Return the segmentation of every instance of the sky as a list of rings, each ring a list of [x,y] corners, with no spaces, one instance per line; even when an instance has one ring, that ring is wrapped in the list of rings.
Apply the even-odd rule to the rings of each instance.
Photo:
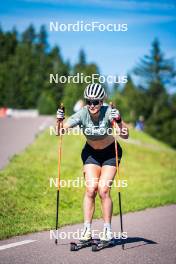
[[[167,58],[176,58],[176,0],[160,0],[156,1],[148,0],[144,1],[140,0],[135,1],[125,0],[78,0],[76,1],[70,0],[6,0],[1,2],[0,11],[0,23],[4,31],[10,30],[15,26],[20,33],[24,30],[32,23],[38,30],[41,25],[45,24],[48,32],[48,40],[51,47],[56,44],[60,47],[61,53],[65,60],[69,59],[71,63],[76,63],[78,59],[78,54],[81,48],[86,52],[88,63],[94,62],[98,64],[101,74],[107,75],[112,74],[124,75],[130,73],[140,58],[149,53],[152,41],[157,37],[161,44],[161,48]],[[77,21],[90,22],[96,21],[106,24],[110,23],[123,24],[128,24],[128,30],[125,32],[110,32],[106,31],[102,32],[53,32],[49,31],[49,25],[50,21],[61,23],[76,23]]]

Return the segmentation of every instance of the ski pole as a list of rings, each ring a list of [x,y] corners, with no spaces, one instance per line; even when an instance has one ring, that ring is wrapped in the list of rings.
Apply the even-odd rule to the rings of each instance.
[[[123,233],[123,223],[122,212],[122,208],[121,197],[120,186],[118,189],[118,194],[119,206],[120,220],[121,232],[121,236]],[[115,148],[116,160],[116,164],[118,179],[120,179],[119,163],[118,158],[118,148],[116,139],[114,136],[115,140]],[[115,129],[115,121],[113,120],[112,124]],[[111,108],[114,108],[114,106],[112,102],[110,104]],[[124,245],[122,242],[122,248],[124,251]]]
[[[58,226],[59,210],[59,201],[60,185],[60,174],[61,162],[62,146],[62,132],[60,135],[60,138],[58,150],[58,186],[57,191],[56,208],[56,233],[58,230]],[[58,127],[58,133],[60,133],[60,129],[64,128],[63,127],[63,119],[58,119],[58,125],[57,123]],[[61,110],[65,111],[63,104],[61,104],[60,109],[63,109]],[[56,245],[58,241],[58,237],[55,239],[55,243]],[[58,234],[56,235],[58,236]]]

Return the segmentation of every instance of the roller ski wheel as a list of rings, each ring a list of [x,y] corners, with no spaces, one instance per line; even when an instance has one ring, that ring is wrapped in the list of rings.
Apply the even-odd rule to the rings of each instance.
[[[113,240],[109,240],[111,241],[106,241],[94,242],[92,245],[92,251],[95,252],[99,251],[105,248],[112,247],[114,245]]]
[[[77,251],[83,248],[92,246],[92,238],[91,240],[85,241],[79,241],[78,243],[72,242],[70,244],[70,251]]]

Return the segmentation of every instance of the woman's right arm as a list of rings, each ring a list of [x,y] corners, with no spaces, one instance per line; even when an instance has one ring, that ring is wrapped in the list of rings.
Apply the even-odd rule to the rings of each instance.
[[[56,123],[57,135],[58,137],[61,133],[60,134],[62,128],[63,129],[67,131],[65,132],[67,132],[70,126],[69,127],[68,123],[64,123],[65,115],[64,110],[62,109],[58,109],[57,112],[56,119]]]

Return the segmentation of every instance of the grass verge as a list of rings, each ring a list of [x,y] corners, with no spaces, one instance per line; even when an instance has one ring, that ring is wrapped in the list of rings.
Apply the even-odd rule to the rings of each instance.
[[[55,223],[56,195],[56,187],[50,187],[50,178],[57,179],[58,137],[50,136],[47,130],[44,133],[38,136],[34,143],[27,148],[23,153],[14,157],[8,166],[0,172],[0,178],[1,182],[0,187],[0,239],[12,236],[41,230],[54,229]],[[176,203],[176,191],[175,187],[176,171],[176,164],[175,162],[176,152],[165,145],[157,141],[143,133],[131,131],[133,139],[140,140],[142,145],[128,144],[124,142],[120,142],[123,148],[123,158],[120,169],[121,179],[128,180],[128,188],[122,188],[122,194],[123,212],[135,211],[150,207],[155,207],[167,204]],[[61,179],[68,180],[82,179],[82,165],[80,157],[80,153],[85,140],[82,136],[64,136],[63,145],[61,173]],[[84,192],[84,187],[76,188],[73,187],[67,188],[62,187],[60,194],[60,209],[59,222],[61,226],[68,224],[72,224],[83,220],[82,209],[82,203]],[[116,187],[112,189],[112,196],[114,203],[114,215],[119,213]],[[101,218],[100,202],[97,196],[95,218]],[[148,142],[158,147],[156,148],[145,147]]]

